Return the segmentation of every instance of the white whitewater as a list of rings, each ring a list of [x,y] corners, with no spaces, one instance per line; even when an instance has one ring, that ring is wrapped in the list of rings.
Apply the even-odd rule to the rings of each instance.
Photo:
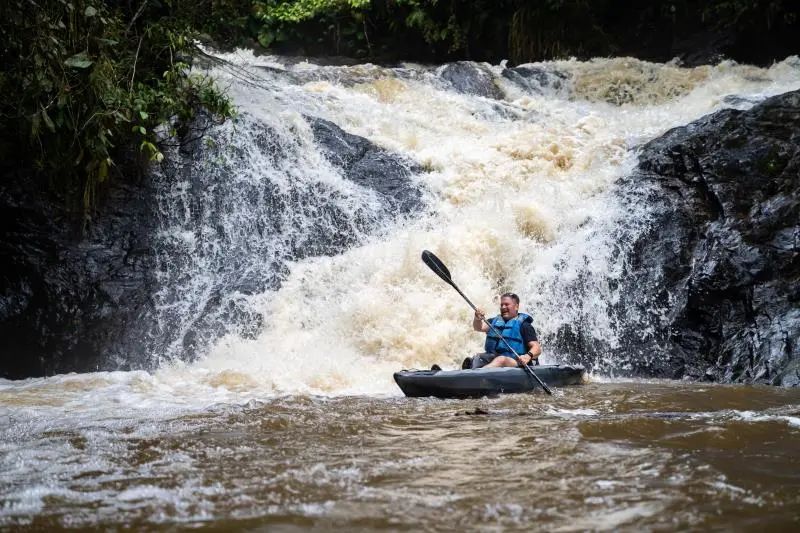
[[[247,111],[269,119],[277,107],[297,121],[299,112],[321,116],[388,149],[418,161],[431,172],[420,177],[432,195],[431,214],[392,227],[386,235],[334,257],[316,258],[292,264],[290,275],[278,292],[267,292],[253,302],[266,317],[264,330],[253,340],[231,335],[219,341],[206,358],[188,367],[162,369],[160,376],[173,372],[187,379],[211,379],[242,391],[331,394],[395,393],[390,374],[398,368],[457,365],[465,354],[479,350],[482,339],[470,330],[471,311],[456,293],[431,273],[418,258],[422,249],[430,249],[446,262],[462,290],[478,305],[493,309],[497,295],[508,289],[521,294],[522,308],[532,312],[545,345],[544,362],[579,361],[579,354],[557,354],[547,350],[547,337],[588,309],[595,322],[582,325],[590,337],[613,339],[616,327],[608,321],[607,306],[619,297],[610,287],[622,264],[612,256],[611,230],[624,218],[646,223],[646,205],[640,213],[620,213],[608,192],[614,182],[634,168],[636,147],[663,132],[725,106],[724,97],[731,94],[754,100],[799,86],[800,69],[793,58],[766,70],[730,64],[692,69],[620,59],[589,62],[557,62],[540,66],[572,75],[568,86],[533,94],[505,81],[494,67],[507,99],[503,102],[455,93],[431,71],[410,65],[405,68],[284,66],[279,58],[259,58],[238,54],[226,58],[248,69],[260,63],[304,75],[312,81],[284,88],[287,92],[264,105],[264,90],[234,82],[235,97]],[[586,291],[577,296],[568,289],[579,276]]]
[[[638,213],[620,212],[611,192],[614,182],[635,168],[636,147],[668,130],[724,107],[747,106],[762,98],[800,87],[800,62],[792,57],[767,69],[730,64],[689,69],[625,59],[549,62],[531,67],[564,74],[561,85],[525,89],[502,77],[502,66],[488,66],[506,97],[500,101],[457,93],[431,68],[413,65],[390,69],[375,66],[325,67],[239,52],[222,56],[228,63],[212,71],[235,99],[243,118],[218,130],[213,139],[222,147],[191,171],[205,174],[165,184],[160,209],[161,332],[171,343],[167,349],[147,355],[164,362],[156,372],[102,373],[1,383],[2,405],[38,405],[102,410],[102,398],[112,398],[121,409],[203,408],[209,404],[287,394],[399,394],[390,375],[400,368],[457,365],[466,354],[479,350],[482,339],[470,329],[471,311],[459,296],[426,268],[419,258],[422,249],[431,249],[450,267],[455,281],[476,304],[493,311],[498,293],[511,289],[522,297],[522,309],[532,313],[544,345],[543,362],[580,362],[580,354],[555,353],[546,343],[560,327],[588,314],[593,320],[581,324],[584,335],[613,342],[618,325],[611,323],[606,309],[621,296],[612,289],[623,265],[613,253],[612,230],[622,221],[647,225],[647,205]],[[407,218],[387,216],[373,192],[346,179],[320,154],[305,116],[320,117],[420,165],[428,171],[413,178],[425,192],[425,208]],[[174,360],[193,328],[207,327],[194,319],[215,299],[239,316],[260,318],[256,329],[234,325],[191,363]],[[352,236],[352,247],[341,253],[292,261],[293,246],[320,231]],[[221,280],[273,279],[278,290],[215,292]],[[267,214],[260,191],[266,186],[287,203]],[[233,183],[221,183],[217,166],[236,160]],[[203,203],[191,203],[187,191],[199,181],[204,188]],[[338,215],[328,221],[323,204],[333,205]],[[221,312],[209,316],[222,322],[229,316]],[[582,289],[579,295],[571,288],[580,277]]]

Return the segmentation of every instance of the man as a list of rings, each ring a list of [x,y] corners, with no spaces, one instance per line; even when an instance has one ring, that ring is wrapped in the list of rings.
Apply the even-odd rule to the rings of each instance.
[[[529,364],[533,361],[538,364],[537,358],[541,353],[541,349],[536,332],[532,325],[532,317],[524,313],[519,313],[519,297],[513,293],[506,293],[501,296],[500,303],[500,315],[488,320],[507,342],[500,339],[484,321],[485,313],[480,309],[476,310],[472,323],[473,329],[487,334],[484,349],[485,353],[479,354],[464,361],[462,368],[478,368],[515,367],[519,365],[508,344],[520,355],[519,364]]]

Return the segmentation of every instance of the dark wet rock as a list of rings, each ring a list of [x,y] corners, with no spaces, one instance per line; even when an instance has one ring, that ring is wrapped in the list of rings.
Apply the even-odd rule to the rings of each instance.
[[[240,296],[278,289],[287,277],[289,261],[340,253],[363,242],[364,237],[381,230],[387,222],[422,207],[421,195],[410,178],[420,170],[416,165],[358,136],[348,134],[332,122],[306,117],[313,130],[316,147],[348,179],[377,193],[377,200],[360,204],[347,199],[347,192],[334,185],[301,174],[290,185],[268,178],[270,172],[285,174],[313,149],[305,143],[287,139],[255,116],[242,114],[232,139],[223,134],[211,143],[196,143],[180,148],[180,157],[171,157],[162,166],[158,184],[166,191],[175,183],[188,192],[172,210],[192,215],[166,221],[169,235],[192,235],[191,244],[170,238],[156,240],[156,251],[166,289],[160,290],[160,322],[177,325],[161,333],[161,343],[150,346],[149,351],[188,361],[203,353],[214,340],[229,332],[249,339],[259,333],[265,318]],[[201,294],[186,286],[191,275],[204,278]]]
[[[413,174],[421,173],[423,169],[414,162],[390,153],[364,138],[348,133],[330,121],[318,118],[309,118],[316,142],[320,145],[328,160],[343,171],[343,176],[365,187],[373,189],[381,195],[391,209],[405,214],[421,207],[421,192],[410,179]]]
[[[709,30],[689,34],[676,39],[671,45],[671,54],[679,59],[682,65],[688,67],[694,67],[702,65],[717,64],[727,56],[726,52],[734,43],[736,35],[730,30],[724,32]]]
[[[3,218],[0,247],[3,269],[0,290],[0,336],[3,342],[0,376],[14,378],[64,372],[131,367],[116,357],[140,343],[134,331],[145,320],[151,309],[150,295],[154,286],[150,237],[153,227],[153,191],[146,180],[135,185],[112,180],[101,206],[94,212],[86,234],[81,237],[72,215],[63,209],[64,199],[43,194],[46,187],[23,178],[6,183],[0,195],[0,212]]]
[[[493,101],[489,107],[481,106],[471,112],[472,116],[478,118],[482,121],[498,123],[516,121],[539,122],[544,118],[541,112],[535,110],[523,109],[504,100]]]
[[[528,92],[536,94],[555,93],[560,94],[568,89],[569,75],[549,68],[532,65],[524,65],[512,68],[507,68],[502,71],[502,76],[511,81],[524,90]]]
[[[289,188],[258,177],[235,179],[250,164],[254,152],[266,167],[282,168],[303,155],[293,143],[283,143],[274,130],[244,115],[235,142],[210,130],[211,137],[202,140],[196,135],[210,126],[202,117],[187,131],[183,145],[174,149],[158,170],[137,180],[119,177],[110,180],[84,234],[75,230],[75,216],[63,210],[64,199],[43,193],[48,187],[23,178],[6,179],[0,187],[0,257],[3,267],[0,279],[0,332],[3,342],[0,377],[18,378],[76,371],[153,368],[157,357],[177,357],[188,360],[198,356],[216,337],[229,332],[252,338],[262,327],[263,317],[246,304],[244,296],[279,287],[286,276],[288,260],[339,253],[356,244],[394,218],[422,207],[421,195],[410,179],[420,167],[328,122],[310,118],[319,147],[346,178],[378,192],[378,205],[362,206],[336,200],[343,192],[313,180]],[[193,276],[202,277],[202,290],[193,290]],[[304,221],[304,232],[295,231],[299,220]]]
[[[455,413],[455,416],[483,416],[491,414],[488,410],[478,407],[473,410],[467,410],[462,412],[460,411]]]
[[[439,76],[450,83],[453,88],[460,93],[485,97],[495,99],[502,99],[503,93],[495,83],[493,73],[487,68],[481,65],[475,63],[464,61],[447,64],[439,69]]]
[[[726,109],[685,126],[671,130],[642,148],[638,170],[619,184],[625,210],[634,213],[640,205],[646,205],[650,218],[645,231],[620,229],[620,252],[627,254],[624,281],[619,289],[624,301],[614,309],[623,345],[616,349],[582,338],[573,332],[561,332],[560,342],[599,360],[602,351],[615,353],[620,370],[632,374],[717,381],[798,385],[800,378],[800,179],[800,90],[768,99],[747,111]]]
[[[744,110],[749,109],[754,105],[763,99],[750,98],[737,95],[728,95],[722,98],[722,102],[727,105],[735,108]]]

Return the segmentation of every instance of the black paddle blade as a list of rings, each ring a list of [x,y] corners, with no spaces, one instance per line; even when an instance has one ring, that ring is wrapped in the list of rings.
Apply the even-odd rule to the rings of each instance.
[[[446,266],[442,262],[442,261],[431,252],[425,249],[422,253],[422,258],[423,262],[441,278],[450,285],[453,285],[450,273]]]

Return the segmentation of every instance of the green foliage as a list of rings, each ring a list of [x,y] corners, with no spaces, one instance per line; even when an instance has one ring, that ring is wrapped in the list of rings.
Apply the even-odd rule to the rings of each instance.
[[[265,20],[275,20],[285,22],[295,23],[310,19],[324,14],[348,11],[357,11],[370,6],[370,0],[294,0],[288,1],[268,0],[265,2],[261,2],[262,16]]]
[[[668,0],[656,2],[638,2],[634,0],[542,0],[535,2],[510,0],[252,0],[252,17],[246,25],[253,39],[265,47],[280,51],[317,55],[342,54],[363,58],[384,57],[421,59],[439,62],[454,59],[483,59],[497,61],[506,58],[516,63],[573,56],[584,57],[638,53],[647,58],[671,59],[670,53],[687,51],[685,44],[713,47],[714,34],[727,41],[725,53],[739,54],[745,60],[771,54],[770,49],[797,53],[796,38],[800,4],[792,0]]]
[[[429,8],[435,6],[436,1],[425,2],[410,0],[403,3],[409,6],[411,12],[403,19],[407,28],[418,30],[428,44],[445,43],[449,52],[453,52],[463,49],[466,42],[465,29],[460,24],[455,13],[450,13],[445,20],[438,19],[437,14]]]
[[[199,109],[206,109],[219,120],[233,115],[231,103],[209,78],[189,72],[187,61],[194,52],[193,31],[170,11],[170,2],[157,8],[143,0],[131,13],[97,0],[6,0],[0,8],[0,38],[4,44],[0,54],[0,112],[5,123],[0,138],[5,153],[13,153],[18,161],[27,162],[48,178],[52,184],[68,191],[85,212],[93,205],[96,186],[108,178],[121,150],[135,144],[148,159],[159,161],[163,156],[159,147],[166,140],[155,132],[162,124],[171,125],[174,134],[191,120]]]
[[[337,49],[341,36],[354,37],[359,33],[358,27],[370,5],[370,0],[254,0],[253,12],[260,25],[257,35],[257,40],[261,46],[268,48],[274,44],[292,40],[303,40],[302,24],[311,21],[317,21],[323,40],[325,35],[335,35]],[[365,39],[365,35],[361,32],[360,39]]]
[[[332,45],[333,51],[361,57],[369,56],[381,51],[374,48],[377,43],[384,51],[389,47],[407,46],[411,43],[421,42],[429,46],[434,55],[440,50],[445,54],[468,53],[468,33],[476,40],[482,37],[485,23],[512,4],[511,0],[396,0],[383,2],[366,0],[254,0],[254,14],[260,25],[256,38],[263,47],[273,47],[289,41],[302,44],[313,49],[316,43],[321,48]]]

